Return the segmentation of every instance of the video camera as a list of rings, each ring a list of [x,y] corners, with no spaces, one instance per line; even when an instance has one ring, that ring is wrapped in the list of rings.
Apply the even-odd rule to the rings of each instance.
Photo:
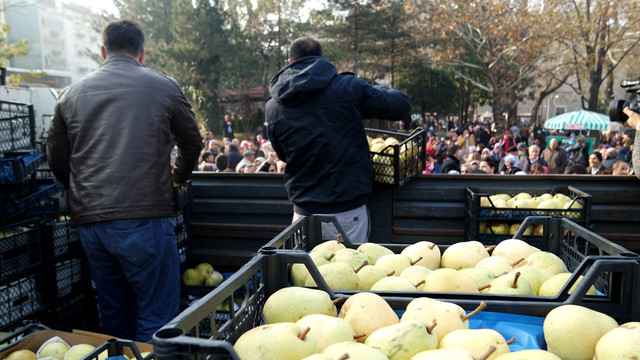
[[[614,122],[624,123],[628,120],[628,116],[623,111],[624,107],[628,107],[635,112],[640,113],[640,106],[636,100],[637,94],[640,94],[640,79],[638,80],[623,80],[620,85],[623,89],[624,87],[628,93],[627,100],[618,100],[614,98],[610,103],[609,108],[609,116],[611,121]]]

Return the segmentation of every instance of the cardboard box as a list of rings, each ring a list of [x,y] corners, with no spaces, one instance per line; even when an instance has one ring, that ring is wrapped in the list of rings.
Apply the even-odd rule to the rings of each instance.
[[[114,338],[113,336],[97,333],[74,329],[72,333],[55,330],[40,330],[35,332],[13,346],[0,352],[0,360],[5,358],[12,352],[22,349],[26,349],[37,352],[41,345],[52,337],[58,336],[71,346],[84,343],[92,345],[97,348],[105,343],[110,339]],[[134,342],[139,352],[149,352],[153,351],[153,345],[139,342]],[[128,348],[124,348],[124,354],[131,358],[136,358]]]

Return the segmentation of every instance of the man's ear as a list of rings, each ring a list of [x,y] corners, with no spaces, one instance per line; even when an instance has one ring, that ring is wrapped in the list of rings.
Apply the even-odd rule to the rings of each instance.
[[[106,61],[107,55],[106,50],[103,44],[102,46],[101,44],[100,49],[101,55],[104,61],[105,59]]]
[[[146,49],[143,48],[138,58],[138,62],[141,64],[143,63],[144,57],[146,53]]]

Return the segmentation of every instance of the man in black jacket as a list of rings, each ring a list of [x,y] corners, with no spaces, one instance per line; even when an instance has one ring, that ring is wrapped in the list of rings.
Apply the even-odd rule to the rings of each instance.
[[[460,149],[457,145],[453,144],[447,147],[447,158],[443,162],[440,169],[442,174],[447,174],[451,171],[455,171],[455,173],[460,174],[461,171],[459,159]]]
[[[307,37],[294,40],[290,49],[288,65],[276,74],[271,81],[270,91],[272,98],[267,101],[266,112],[268,136],[279,159],[286,162],[284,177],[290,201],[294,204],[294,222],[299,216],[315,214],[334,214],[352,242],[358,243],[367,242],[370,225],[366,204],[372,191],[373,177],[373,168],[363,123],[363,118],[376,118],[392,120],[409,120],[411,104],[408,97],[399,91],[382,87],[374,87],[350,73],[338,74],[335,66],[322,56],[322,48],[316,40]],[[336,238],[337,234],[332,226],[323,226],[323,239]]]
[[[90,271],[96,287],[104,332],[113,336],[146,342],[150,340],[155,331],[174,317],[179,312],[180,292],[180,270],[172,217],[173,186],[187,181],[196,165],[202,144],[196,119],[176,80],[141,66],[145,54],[143,33],[138,24],[125,20],[109,23],[102,32],[101,54],[105,60],[99,69],[65,89],[58,100],[47,140],[47,154],[51,170],[68,189],[72,225],[76,227],[83,247],[88,257]],[[170,156],[175,143],[178,149],[175,166],[171,169]]]

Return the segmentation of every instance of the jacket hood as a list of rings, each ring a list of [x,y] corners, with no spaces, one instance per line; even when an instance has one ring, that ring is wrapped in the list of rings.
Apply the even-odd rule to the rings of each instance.
[[[305,103],[313,99],[325,89],[331,82],[337,73],[337,68],[324,58],[315,56],[310,56],[299,59],[293,62],[276,74],[270,82],[270,93],[273,99],[286,106],[293,106]]]

